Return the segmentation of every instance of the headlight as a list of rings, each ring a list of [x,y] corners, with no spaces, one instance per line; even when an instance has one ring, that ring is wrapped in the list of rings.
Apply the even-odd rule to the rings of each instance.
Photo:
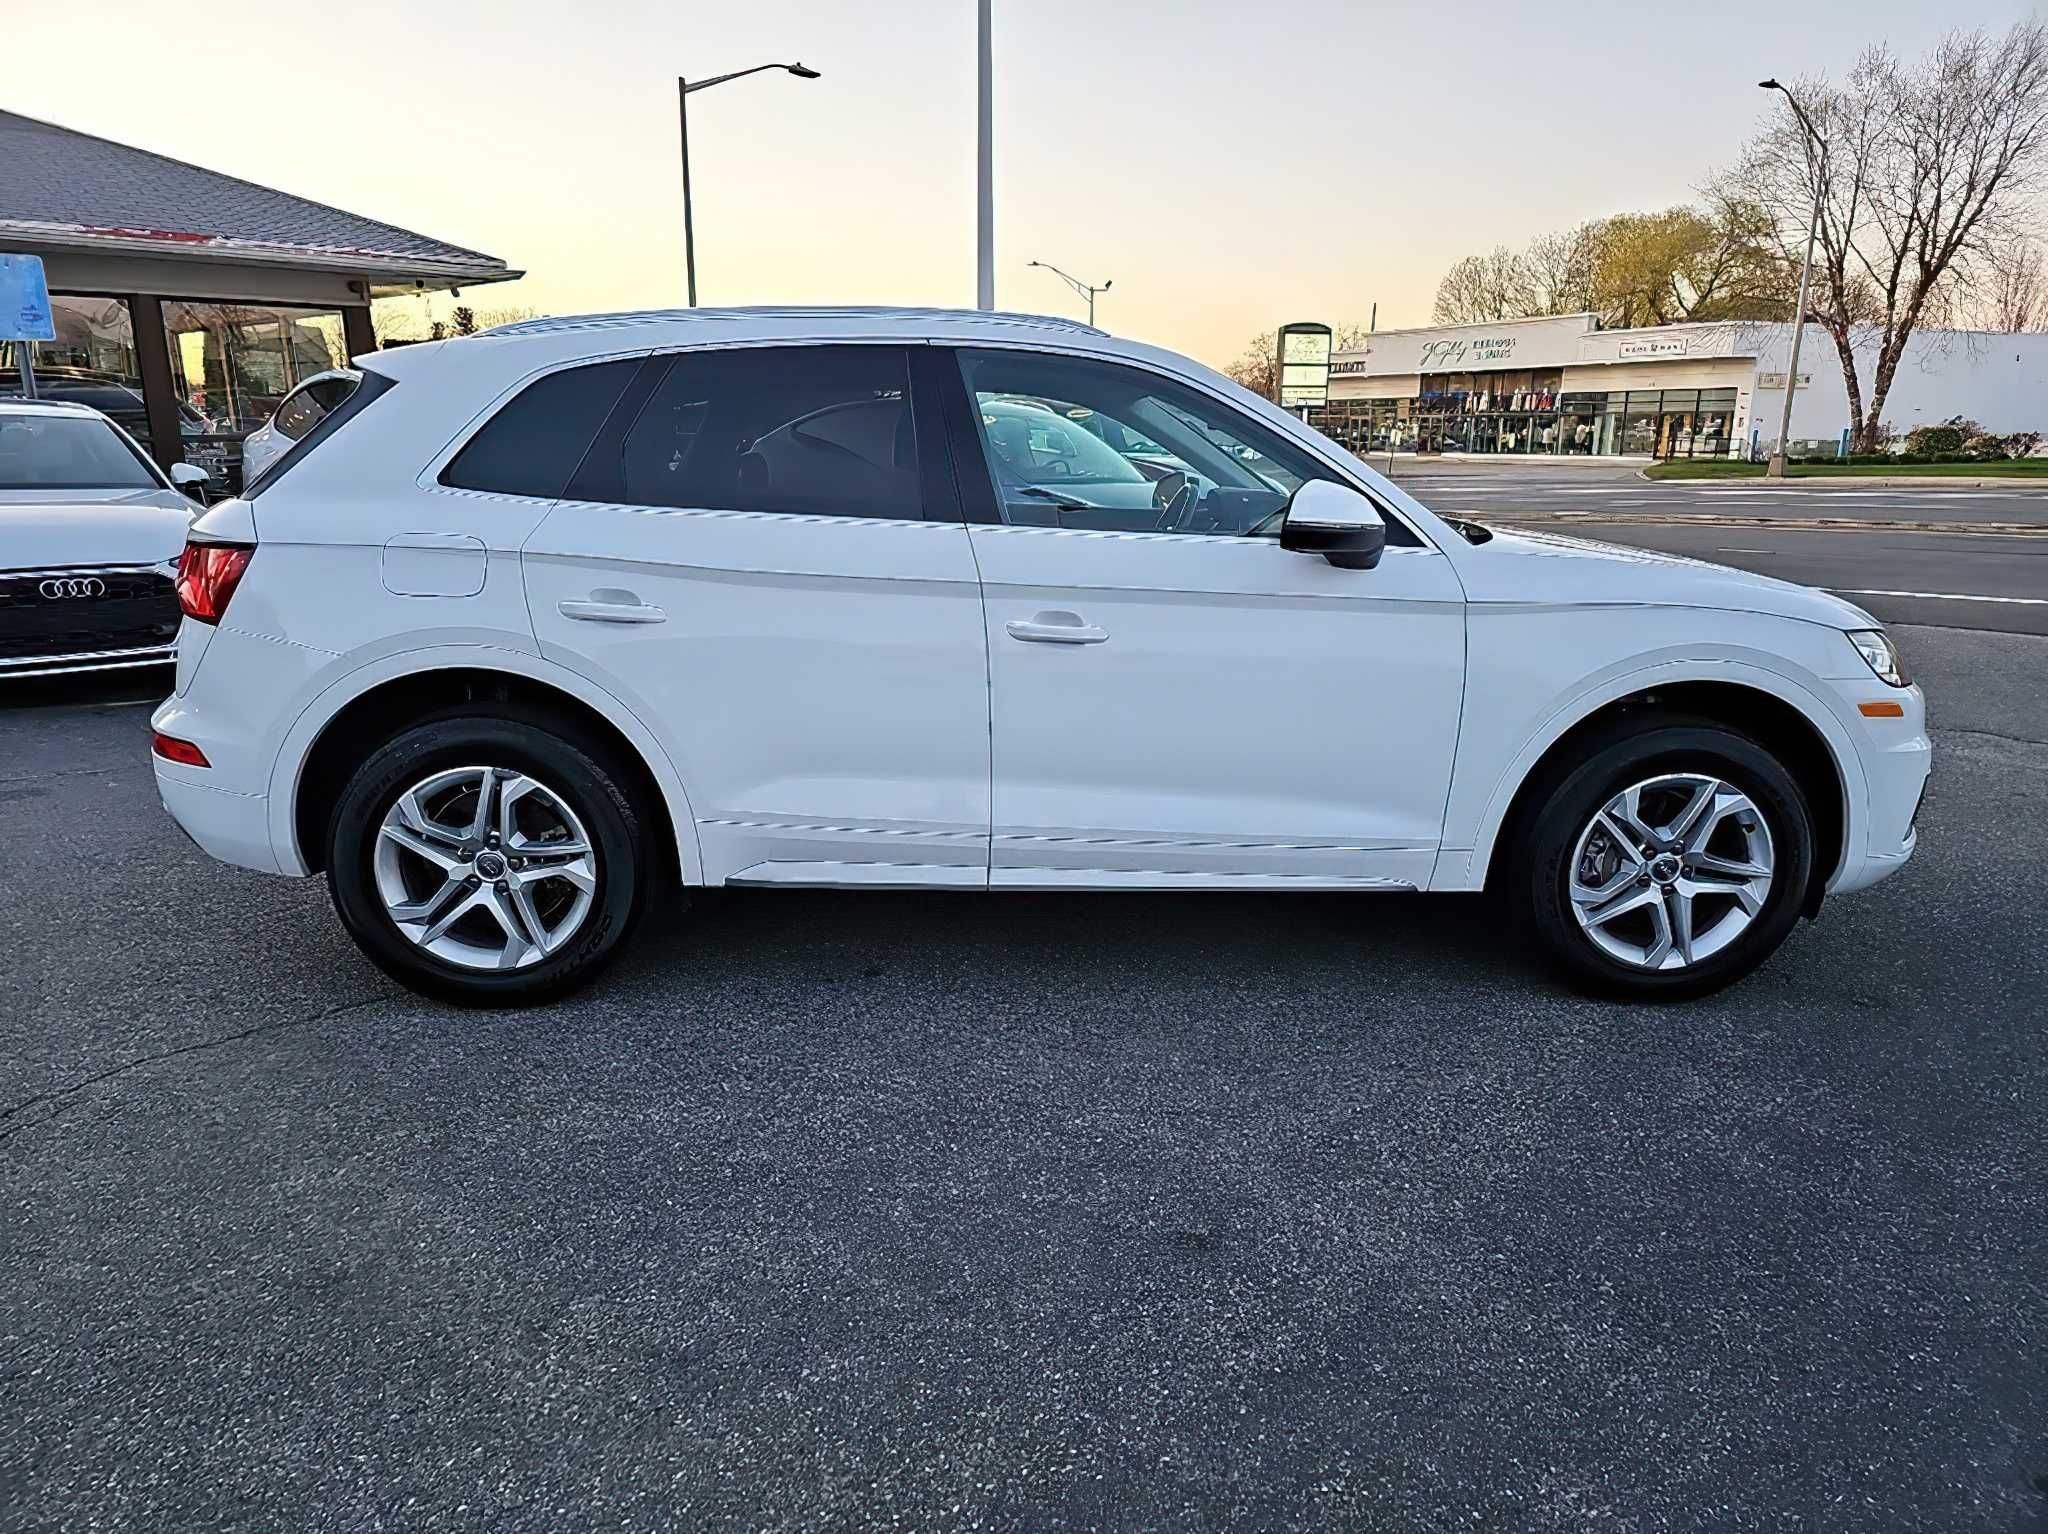
[[[1883,630],[1849,631],[1847,637],[1877,676],[1891,686],[1906,687],[1907,681],[1896,646]]]

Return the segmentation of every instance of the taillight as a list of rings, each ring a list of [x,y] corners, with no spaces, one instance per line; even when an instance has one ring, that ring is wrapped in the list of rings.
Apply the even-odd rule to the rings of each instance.
[[[167,760],[200,768],[210,768],[210,763],[199,746],[191,742],[153,731],[152,748],[154,754]]]
[[[243,544],[188,542],[180,560],[175,587],[182,611],[188,617],[211,625],[219,622],[254,552],[253,547]]]

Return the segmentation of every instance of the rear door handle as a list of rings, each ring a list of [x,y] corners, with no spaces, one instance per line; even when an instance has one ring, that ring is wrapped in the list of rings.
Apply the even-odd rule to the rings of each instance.
[[[1106,630],[1085,623],[1078,614],[1066,611],[1041,611],[1028,620],[1011,620],[1005,624],[1006,632],[1013,638],[1024,642],[1066,644],[1096,644],[1106,641],[1109,636]]]
[[[563,600],[558,605],[558,611],[565,617],[573,620],[620,624],[657,624],[665,621],[666,613],[661,607],[650,604],[626,601],[582,600]]]

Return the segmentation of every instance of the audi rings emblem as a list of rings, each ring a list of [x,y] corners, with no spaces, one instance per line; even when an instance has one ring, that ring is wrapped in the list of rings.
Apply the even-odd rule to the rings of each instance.
[[[96,577],[60,577],[43,579],[36,589],[45,600],[83,599],[106,596],[105,582]]]

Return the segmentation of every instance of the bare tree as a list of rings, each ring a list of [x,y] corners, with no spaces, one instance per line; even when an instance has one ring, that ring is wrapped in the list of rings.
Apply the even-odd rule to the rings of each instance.
[[[1605,221],[1590,220],[1571,229],[1539,236],[1531,242],[1523,261],[1533,306],[1527,313],[1546,315],[1577,314],[1596,308],[1595,283]]]
[[[1440,282],[1432,310],[1433,323],[1444,325],[1491,322],[1533,313],[1534,287],[1525,258],[1502,245],[1489,254],[1466,257],[1453,264]]]
[[[1772,247],[1787,266],[1797,262],[1816,197],[1821,208],[1808,315],[1832,338],[1845,381],[1856,450],[1875,451],[1889,390],[1915,329],[1942,316],[1979,263],[2023,226],[2028,202],[2048,171],[2048,26],[2029,19],[1997,39],[1980,32],[1950,34],[1925,60],[1908,68],[1882,47],[1866,52],[1842,87],[1814,79],[1796,87],[1823,152],[1810,152],[1807,136],[1788,106],[1721,183],[1722,194],[1759,205],[1770,215]],[[1857,349],[1869,352],[1868,384],[1859,375]]]
[[[2048,330],[2048,266],[2039,240],[2022,234],[2001,243],[1973,263],[1968,283],[1971,300],[1966,314],[1973,328],[2007,334]]]
[[[1439,286],[1433,314],[1437,323],[1485,322],[1518,317],[1595,312],[1609,325],[1631,326],[1772,317],[1790,300],[1782,257],[1770,247],[1771,219],[1756,203],[1723,193],[1702,207],[1676,207],[1659,212],[1618,214],[1538,237],[1521,253],[1500,247],[1489,255],[1468,257],[1453,265]]]
[[[475,310],[474,324],[479,332],[502,326],[534,319],[539,316],[539,311],[531,305],[505,305]]]
[[[1252,392],[1270,401],[1278,401],[1277,330],[1256,336],[1248,342],[1238,359],[1223,370],[1231,379]]]

